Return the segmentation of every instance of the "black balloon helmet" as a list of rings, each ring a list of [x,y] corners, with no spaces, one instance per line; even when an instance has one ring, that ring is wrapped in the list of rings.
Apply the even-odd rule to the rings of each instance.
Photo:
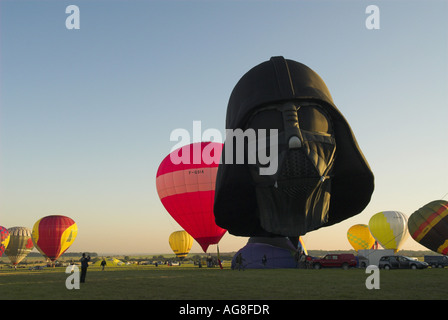
[[[368,204],[374,189],[374,176],[363,154],[347,121],[335,105],[327,87],[319,75],[304,64],[281,57],[273,57],[249,70],[238,82],[232,91],[227,108],[226,129],[271,128],[278,128],[280,132],[278,145],[279,167],[276,175],[266,176],[258,176],[253,166],[246,164],[226,163],[225,158],[227,140],[225,144],[221,164],[219,165],[215,191],[214,213],[216,222],[219,226],[228,230],[231,234],[243,236],[298,236],[321,227],[335,224],[360,213]],[[304,178],[299,175],[311,175]]]

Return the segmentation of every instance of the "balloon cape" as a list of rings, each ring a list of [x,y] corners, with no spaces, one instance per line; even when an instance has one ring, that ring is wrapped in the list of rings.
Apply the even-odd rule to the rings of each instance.
[[[274,237],[276,238],[250,237],[246,245],[236,252],[232,259],[231,266],[232,269],[237,269],[241,268],[246,269],[274,269],[279,268],[283,269],[288,268],[298,268],[298,262],[295,255],[296,249],[292,243],[287,238]]]

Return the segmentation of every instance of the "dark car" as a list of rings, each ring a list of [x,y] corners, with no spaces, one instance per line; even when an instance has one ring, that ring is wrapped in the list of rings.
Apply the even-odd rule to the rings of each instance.
[[[379,264],[379,268],[388,270],[391,269],[423,269],[428,267],[428,264],[426,262],[422,262],[405,256],[384,256],[380,259]]]
[[[446,256],[424,256],[424,261],[429,264],[432,268],[443,268],[447,266],[448,266],[448,257]]]

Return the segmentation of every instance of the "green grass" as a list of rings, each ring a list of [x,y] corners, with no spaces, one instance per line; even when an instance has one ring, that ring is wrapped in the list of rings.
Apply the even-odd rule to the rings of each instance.
[[[200,268],[184,265],[171,267],[163,266],[143,266],[109,267],[103,272],[97,267],[89,267],[86,283],[82,284],[80,290],[68,290],[65,286],[66,277],[65,268],[57,268],[38,271],[0,269],[0,300],[11,299],[108,299],[142,299],[163,300],[167,299],[184,300],[262,299],[273,300],[314,299],[448,299],[448,269],[402,270],[380,271],[380,290],[366,290],[365,281],[368,276],[363,269],[352,269],[348,270],[334,269],[311,270],[293,269],[261,270],[251,270],[241,271],[231,270],[227,267],[222,270],[218,268]]]

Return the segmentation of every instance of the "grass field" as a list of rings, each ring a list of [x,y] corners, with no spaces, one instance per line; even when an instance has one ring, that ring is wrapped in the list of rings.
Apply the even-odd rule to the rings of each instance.
[[[448,299],[448,269],[400,270],[380,271],[380,289],[368,290],[365,285],[368,276],[363,269],[352,269],[348,270],[336,269],[309,270],[297,269],[272,269],[236,271],[227,266],[222,270],[218,268],[200,268],[184,265],[182,266],[137,266],[107,267],[104,272],[98,267],[89,267],[86,283],[82,284],[79,290],[68,290],[64,284],[69,275],[65,273],[65,268],[49,268],[37,271],[4,269],[0,270],[0,300],[31,299],[51,299],[125,300],[129,299],[136,300],[248,300],[345,299],[412,299],[422,299],[427,300]]]

